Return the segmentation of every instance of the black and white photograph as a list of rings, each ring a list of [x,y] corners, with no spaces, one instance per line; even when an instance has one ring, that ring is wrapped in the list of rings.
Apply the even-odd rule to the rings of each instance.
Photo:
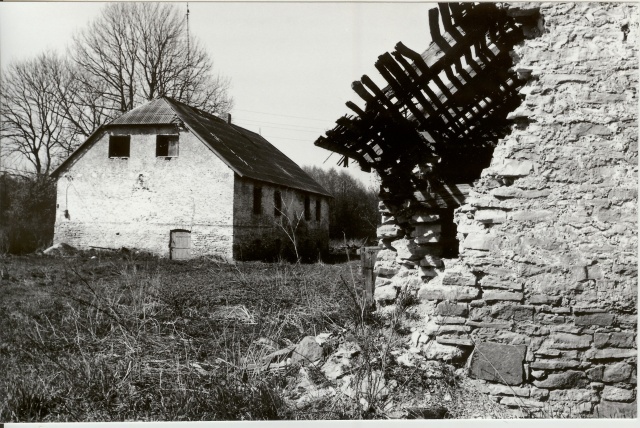
[[[582,424],[579,420],[637,419],[639,3],[631,2],[197,2],[15,2],[0,2],[0,426],[13,423],[257,421],[388,421],[510,419]]]

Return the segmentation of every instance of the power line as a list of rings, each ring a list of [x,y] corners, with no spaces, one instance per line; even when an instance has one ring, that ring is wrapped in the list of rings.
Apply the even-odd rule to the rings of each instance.
[[[318,131],[316,131],[297,129],[293,128],[281,127],[264,125],[260,127],[262,128],[279,129],[292,131],[297,132],[310,133],[315,134],[319,134],[322,132]],[[254,125],[248,124],[250,125],[248,126],[256,126]],[[241,123],[244,121],[240,121]]]
[[[291,127],[306,129],[321,131],[327,130],[325,128],[317,127],[312,127],[300,125],[278,122],[273,122],[261,121],[252,119],[248,119],[244,118],[240,117],[242,118],[237,118],[236,121],[242,121],[246,122],[263,124],[280,125]]]
[[[303,119],[316,121],[325,122],[331,122],[328,120],[321,119],[296,116],[286,115],[271,113],[262,112],[250,110],[240,109],[235,109],[235,110],[267,115],[276,116],[288,117],[293,118]]]

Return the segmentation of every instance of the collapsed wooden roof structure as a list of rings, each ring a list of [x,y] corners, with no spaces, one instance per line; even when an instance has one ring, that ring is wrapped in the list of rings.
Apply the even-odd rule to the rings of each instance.
[[[352,88],[365,103],[364,110],[351,101],[346,104],[355,114],[339,118],[335,127],[317,140],[315,145],[343,155],[340,163],[346,166],[352,158],[366,171],[376,170],[380,175],[382,186],[380,197],[388,205],[412,199],[434,207],[459,206],[469,186],[456,184],[472,182],[489,163],[495,143],[508,132],[507,114],[522,102],[518,90],[524,82],[511,67],[513,63],[509,53],[514,45],[524,40],[523,28],[504,9],[488,3],[443,3],[429,11],[429,24],[432,42],[421,55],[399,42],[392,53],[383,53],[374,64],[389,86],[380,89],[367,75],[352,84]]]

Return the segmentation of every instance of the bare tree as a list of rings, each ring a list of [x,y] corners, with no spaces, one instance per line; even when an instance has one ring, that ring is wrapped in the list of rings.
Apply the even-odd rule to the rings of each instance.
[[[16,154],[33,167],[37,175],[47,175],[55,158],[67,154],[66,143],[68,139],[68,130],[63,109],[58,101],[58,94],[65,89],[60,88],[69,83],[63,60],[55,54],[43,54],[33,59],[14,63],[9,66],[1,78],[2,100],[0,111],[2,122],[2,149],[6,155]]]
[[[84,105],[101,109],[99,115],[114,116],[119,113],[129,111],[137,105],[159,96],[168,96],[211,113],[226,113],[232,108],[232,99],[228,96],[229,81],[214,74],[212,60],[195,38],[189,36],[185,17],[176,5],[161,3],[146,3],[114,3],[106,5],[101,15],[84,30],[75,36],[71,56],[77,68],[77,77],[87,91],[93,88],[93,95],[88,97],[92,102]]]

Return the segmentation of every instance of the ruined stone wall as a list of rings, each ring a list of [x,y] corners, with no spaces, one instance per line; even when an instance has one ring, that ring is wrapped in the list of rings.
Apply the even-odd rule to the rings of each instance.
[[[180,229],[191,230],[192,256],[213,255],[228,258],[232,257],[234,174],[218,157],[190,132],[184,131],[179,134],[179,156],[170,159],[156,158],[156,134],[176,134],[176,128],[139,128],[131,136],[129,159],[110,159],[108,155],[109,134],[100,135],[98,140],[83,151],[59,177],[57,191],[57,207],[54,242],[64,242],[79,248],[99,247],[112,248],[128,247],[147,250],[165,257],[169,256],[170,230]],[[129,136],[131,128],[109,129],[109,133]]]
[[[532,77],[520,91],[526,97],[522,105],[509,116],[516,121],[511,134],[497,144],[490,167],[484,170],[463,206],[454,213],[460,247],[459,259],[440,259],[437,244],[440,218],[432,211],[408,213],[412,228],[401,229],[383,207],[383,227],[378,231],[383,249],[378,255],[375,297],[382,310],[396,299],[401,289],[418,290],[417,321],[411,322],[411,350],[427,358],[448,359],[465,363],[481,391],[519,412],[534,411],[540,416],[573,415],[590,412],[602,417],[631,416],[636,415],[637,341],[637,319],[638,51],[637,5],[606,3],[538,3],[544,22],[544,33],[514,48],[515,68]]]
[[[270,259],[276,257],[296,257],[292,239],[294,236],[299,256],[316,261],[320,253],[328,250],[329,211],[328,198],[323,196],[236,176],[234,194],[234,237],[233,254],[236,259]],[[261,214],[256,214],[253,210],[253,190],[255,186],[261,187]],[[281,207],[282,215],[276,216],[274,208],[274,194],[276,190],[280,192],[282,203]],[[310,220],[304,219],[304,204],[305,196],[310,197]],[[320,221],[316,221],[316,203],[320,203]]]

